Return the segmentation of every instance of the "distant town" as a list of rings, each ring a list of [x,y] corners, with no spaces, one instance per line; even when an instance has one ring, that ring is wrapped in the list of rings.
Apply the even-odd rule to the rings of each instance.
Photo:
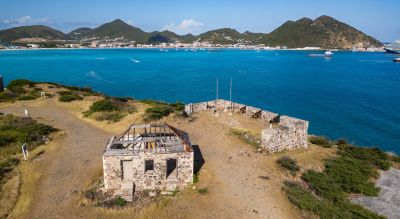
[[[14,44],[0,44],[0,49],[5,50],[32,49],[42,49],[57,48],[64,49],[73,48],[77,49],[96,48],[147,48],[170,49],[185,49],[193,51],[207,49],[209,50],[225,48],[253,50],[324,50],[327,48],[315,47],[289,48],[285,45],[279,46],[270,46],[263,44],[252,45],[243,43],[227,44],[216,44],[206,41],[202,42],[184,43],[178,41],[171,43],[148,44],[142,43],[137,43],[134,41],[129,41],[119,38],[114,39],[100,40],[89,40],[89,39],[79,42],[56,42],[46,43],[40,39],[25,39],[31,42],[22,45]],[[384,46],[376,47],[354,47],[351,51],[368,52],[384,52],[386,47],[390,47],[390,44],[384,44]],[[339,50],[335,48],[328,48],[332,50]],[[34,44],[32,41],[38,42]]]
[[[347,50],[367,52],[382,52],[386,48],[399,48],[399,42],[385,44],[353,27],[328,16],[324,15],[315,19],[303,18],[296,21],[288,21],[270,33],[256,33],[248,31],[241,33],[234,29],[228,28],[222,28],[206,32],[195,36],[191,34],[180,35],[168,30],[161,31],[146,32],[136,27],[130,25],[119,19],[106,23],[95,28],[82,27],[67,33],[43,25],[23,26],[0,30],[0,49],[5,50],[55,48],[159,48],[160,50],[175,49],[199,50],[204,49],[231,48],[261,50],[284,50],[288,49],[295,50]],[[332,30],[332,26],[337,27]]]

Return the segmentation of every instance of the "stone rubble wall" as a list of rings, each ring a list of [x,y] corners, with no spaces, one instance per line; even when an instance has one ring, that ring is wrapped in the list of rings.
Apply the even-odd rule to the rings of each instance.
[[[304,120],[282,115],[282,116],[276,113],[263,110],[258,108],[237,103],[221,99],[217,100],[197,103],[192,103],[185,105],[185,112],[189,115],[193,113],[209,110],[231,110],[236,113],[241,113],[257,119],[261,119],[267,123],[277,123],[274,125],[271,124],[269,128],[263,129],[261,132],[261,146],[266,150],[270,152],[276,152],[284,150],[290,150],[308,147],[308,130],[309,122]]]
[[[280,116],[280,124],[275,128],[266,128],[261,131],[261,146],[270,152],[276,152],[286,150],[291,150],[295,149],[308,148],[308,134],[307,132],[309,123],[306,121],[291,117],[285,116]]]
[[[108,191],[114,191],[114,194],[118,195],[129,196],[126,192],[124,185],[134,185],[134,191],[153,190],[165,190],[172,191],[176,189],[182,189],[192,182],[193,178],[194,152],[169,153],[159,154],[142,152],[136,155],[107,155],[107,151],[103,156],[103,165],[105,189]],[[129,160],[133,162],[133,180],[122,180],[122,161],[126,161]],[[172,178],[166,178],[167,164],[167,159],[177,159],[177,176]],[[154,160],[154,170],[145,171],[145,160]]]
[[[273,119],[278,116],[278,114],[260,109],[252,106],[248,106],[243,104],[238,103],[229,101],[228,100],[218,99],[218,100],[203,102],[186,104],[185,107],[185,111],[187,115],[208,110],[229,110],[233,109],[233,112],[240,113],[242,109],[246,115],[253,116],[257,113],[259,112],[261,113],[261,117],[264,121],[269,122]]]

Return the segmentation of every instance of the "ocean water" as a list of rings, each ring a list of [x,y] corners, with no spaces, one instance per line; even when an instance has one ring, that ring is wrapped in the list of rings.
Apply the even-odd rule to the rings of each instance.
[[[223,50],[216,52],[199,51],[195,52],[182,50],[169,49],[168,52],[157,49],[77,49],[75,50],[40,50],[18,51],[0,51],[0,72],[7,83],[12,79],[23,78],[38,81],[51,81],[70,85],[89,86],[96,90],[112,96],[129,96],[141,99],[148,98],[167,101],[181,101],[186,103],[210,100],[215,99],[216,78],[219,77],[219,94],[221,98],[229,99],[229,80],[233,79],[233,101],[300,118],[310,121],[310,133],[327,136],[334,139],[344,138],[353,143],[366,146],[377,146],[385,150],[400,153],[400,63],[394,63],[392,55],[381,53],[368,53],[336,52],[333,58],[315,58],[307,57],[308,51],[265,51],[243,50]]]

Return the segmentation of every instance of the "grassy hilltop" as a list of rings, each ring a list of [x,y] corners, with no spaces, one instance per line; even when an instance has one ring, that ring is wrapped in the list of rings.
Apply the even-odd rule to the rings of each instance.
[[[121,199],[110,205],[102,206],[93,195],[93,184],[86,181],[93,181],[98,188],[102,187],[100,157],[96,157],[98,163],[88,163],[82,166],[80,162],[71,161],[69,156],[56,153],[46,152],[44,156],[55,156],[63,162],[53,162],[54,167],[63,170],[66,163],[76,168],[75,174],[87,177],[85,182],[68,182],[68,188],[83,188],[72,195],[74,202],[67,206],[72,215],[78,212],[90,217],[105,215],[111,218],[123,215],[169,216],[184,212],[190,218],[192,210],[187,212],[181,208],[194,209],[191,203],[202,207],[194,210],[196,215],[207,216],[209,212],[201,210],[211,205],[219,212],[224,209],[225,214],[219,216],[233,216],[231,211],[218,203],[227,202],[231,205],[241,206],[245,213],[238,215],[248,217],[267,212],[274,214],[282,214],[288,217],[351,218],[385,218],[380,215],[350,201],[351,195],[358,194],[369,196],[378,196],[380,189],[374,184],[381,172],[400,165],[400,158],[376,148],[358,147],[341,139],[334,141],[323,137],[309,136],[310,148],[305,150],[285,151],[273,154],[267,154],[259,150],[259,129],[265,126],[263,122],[237,114],[228,116],[221,114],[218,118],[206,112],[187,118],[180,116],[184,105],[180,103],[169,103],[151,100],[136,100],[132,98],[107,97],[88,88],[66,86],[55,83],[42,83],[25,80],[14,80],[7,85],[7,90],[0,94],[0,103],[14,111],[21,108],[20,101],[25,101],[24,106],[35,108],[37,113],[46,108],[46,112],[39,118],[52,114],[53,118],[59,118],[61,113],[66,113],[61,117],[71,117],[58,123],[71,130],[66,130],[67,135],[57,141],[57,145],[72,154],[77,148],[88,147],[87,142],[79,139],[90,134],[93,145],[99,145],[105,138],[96,139],[99,134],[103,137],[110,135],[99,130],[111,130],[115,134],[120,132],[133,122],[167,122],[188,131],[196,144],[200,145],[206,164],[195,176],[194,183],[188,191],[175,191],[171,197],[149,200],[154,204],[128,203]],[[30,200],[34,200],[43,204],[42,200],[34,199],[34,192],[38,181],[49,179],[37,177],[33,179],[27,177],[32,171],[40,173],[43,169],[37,169],[29,163],[21,162],[20,144],[28,142],[30,151],[49,141],[49,135],[58,130],[46,124],[27,118],[10,115],[0,115],[0,185],[2,193],[7,195],[11,184],[20,185],[20,190],[29,192],[20,194],[24,203],[17,202],[14,215],[23,215],[29,212]],[[81,160],[89,159],[95,153],[100,154],[103,148],[95,146],[78,152]],[[38,100],[42,91],[47,93],[47,100]],[[91,165],[96,171],[86,171],[86,165]],[[56,184],[53,189],[63,191],[65,184],[58,188]],[[48,165],[35,160],[35,166]],[[280,210],[272,211],[264,206],[274,207]],[[246,204],[251,204],[253,209],[244,209]],[[18,180],[18,171],[25,181]],[[72,123],[68,119],[72,119],[75,127],[67,127]],[[236,198],[232,194],[241,196],[236,204]],[[27,165],[31,168],[28,172],[24,169]],[[39,156],[43,151],[33,153]],[[0,214],[5,213],[0,206]],[[249,192],[255,196],[248,197]],[[2,195],[1,200],[8,197]],[[11,201],[9,207],[15,205]],[[64,138],[69,140],[64,144]],[[51,195],[57,196],[58,192]],[[69,142],[75,142],[72,146]]]

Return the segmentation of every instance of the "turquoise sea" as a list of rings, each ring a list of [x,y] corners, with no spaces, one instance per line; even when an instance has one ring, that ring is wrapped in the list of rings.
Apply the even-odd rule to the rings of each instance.
[[[112,96],[129,96],[141,99],[148,98],[169,101],[182,101],[186,103],[215,99],[216,78],[219,78],[219,93],[221,98],[229,99],[229,80],[233,79],[233,100],[242,103],[262,108],[267,110],[300,118],[310,121],[310,133],[327,136],[334,139],[343,137],[356,144],[368,146],[378,146],[385,150],[400,153],[400,63],[394,63],[392,55],[381,53],[336,52],[333,58],[307,58],[308,51],[265,51],[243,50],[222,50],[217,52],[199,51],[195,52],[182,50],[169,49],[168,52],[157,49],[77,49],[73,50],[48,50],[0,51],[0,72],[7,83],[12,79],[23,78],[38,81],[51,81],[70,85],[89,86],[96,90]]]

